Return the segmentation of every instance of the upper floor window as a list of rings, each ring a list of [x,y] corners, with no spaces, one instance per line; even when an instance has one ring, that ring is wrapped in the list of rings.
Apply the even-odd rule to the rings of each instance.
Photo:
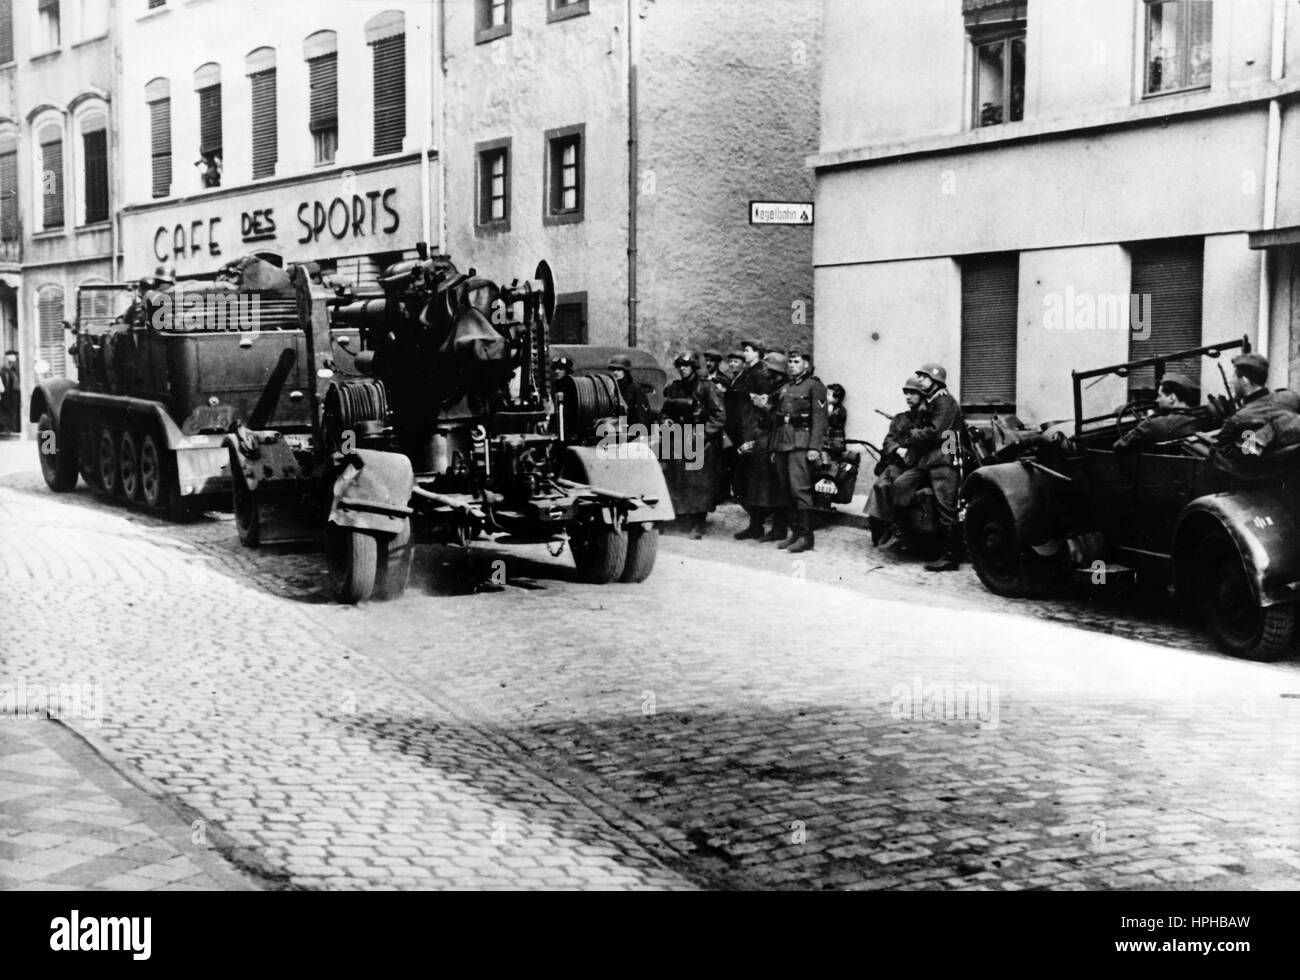
[[[59,0],[38,0],[37,42],[34,51],[38,54],[59,49],[61,45],[60,18]]]
[[[475,0],[476,8],[476,43],[484,43],[511,33],[511,0]]]
[[[252,118],[251,125],[252,151],[252,178],[256,179],[273,176],[276,168],[278,153],[277,76],[274,48],[264,47],[253,51],[246,57],[246,72],[250,77]]]
[[[78,127],[82,140],[81,190],[79,224],[90,224],[107,221],[109,217],[108,155],[106,114],[96,110],[82,115]]]
[[[105,37],[109,30],[109,3],[105,0],[80,0],[79,11],[79,36],[82,41]]]
[[[1024,106],[1026,39],[1026,6],[1024,2],[1009,2],[1005,0],[963,0],[966,28],[972,49],[972,93],[973,101],[972,128],[1023,120]]]
[[[308,37],[304,43],[304,54],[308,63],[310,96],[309,115],[309,130],[312,134],[314,164],[333,164],[336,155],[338,142],[337,51],[337,37],[334,31],[321,31]]]
[[[509,229],[510,215],[510,138],[477,143],[478,171],[479,175],[478,224],[481,228],[502,231]]]
[[[199,133],[200,137],[199,158],[195,165],[199,168],[203,188],[220,187],[223,163],[222,103],[220,68],[216,63],[208,63],[195,71],[195,86],[199,101]]]
[[[582,15],[589,13],[589,0],[548,0],[548,22],[565,19]]]
[[[152,198],[168,197],[172,180],[172,162],[169,83],[167,79],[157,78],[146,84],[146,98],[150,112],[151,136],[151,164]]]
[[[403,15],[396,11],[388,11],[373,18],[366,24],[366,34],[373,53],[373,110],[374,114],[373,153],[377,156],[402,152],[405,135],[405,40]]]
[[[1212,0],[1149,0],[1146,4],[1146,46],[1144,94],[1149,95],[1207,87],[1211,84],[1212,40]]]
[[[0,0],[0,64],[5,64],[14,61],[13,34],[13,0]]]
[[[20,238],[18,217],[19,211],[18,184],[17,141],[16,133],[12,132],[0,134],[0,242],[16,241]]]
[[[35,130],[37,150],[38,179],[36,185],[40,190],[40,206],[37,210],[40,231],[62,229],[65,223],[64,210],[64,143],[62,126],[55,121],[39,125]]]
[[[583,217],[584,197],[584,156],[583,149],[585,126],[579,125],[546,132],[547,152],[547,205],[543,223],[554,224],[581,221]]]

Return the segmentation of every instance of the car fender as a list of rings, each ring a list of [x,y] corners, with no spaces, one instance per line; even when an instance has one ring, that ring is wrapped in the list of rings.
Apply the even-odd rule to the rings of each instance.
[[[1179,594],[1187,594],[1193,581],[1195,548],[1207,532],[1216,529],[1226,532],[1236,547],[1257,601],[1263,607],[1294,601],[1300,597],[1300,528],[1276,495],[1264,490],[1257,489],[1208,495],[1197,498],[1185,506],[1174,531],[1174,586]]]
[[[561,474],[568,479],[591,487],[597,491],[604,490],[634,498],[636,506],[628,506],[626,519],[629,524],[672,521],[675,515],[666,481],[659,461],[648,444],[634,441],[618,445],[590,447],[572,446],[567,448]]]
[[[411,461],[405,454],[359,449],[345,457],[343,467],[334,482],[328,521],[335,525],[397,535],[407,528],[412,510],[410,503],[415,484]]]
[[[77,382],[62,378],[40,382],[33,390],[29,403],[28,422],[38,423],[42,414],[48,411],[52,418],[56,432],[58,429],[64,400],[68,393],[78,388]]]
[[[1001,496],[1009,508],[1017,534],[1024,544],[1039,544],[1061,535],[1052,533],[1047,482],[1052,479],[1020,461],[980,466],[965,481],[962,487],[963,500],[982,490],[991,490]]]

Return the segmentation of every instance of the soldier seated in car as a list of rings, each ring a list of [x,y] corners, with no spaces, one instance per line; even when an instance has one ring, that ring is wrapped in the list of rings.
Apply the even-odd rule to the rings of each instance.
[[[1285,389],[1270,391],[1267,387],[1269,361],[1257,352],[1236,356],[1232,361],[1234,369],[1233,387],[1240,404],[1238,410],[1224,422],[1215,441],[1216,449],[1230,456],[1242,454],[1245,444],[1254,444],[1254,433],[1270,423],[1279,422],[1300,411],[1300,397],[1295,392]]]
[[[1164,376],[1160,382],[1156,413],[1141,421],[1116,441],[1113,447],[1116,452],[1134,451],[1159,443],[1185,438],[1212,427],[1214,423],[1210,412],[1200,404],[1200,388],[1193,381],[1181,374],[1171,373]]]

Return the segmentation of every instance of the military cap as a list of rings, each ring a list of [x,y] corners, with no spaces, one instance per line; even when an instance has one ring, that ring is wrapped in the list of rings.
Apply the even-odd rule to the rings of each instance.
[[[788,373],[788,360],[786,356],[776,351],[771,351],[764,356],[763,361],[768,368],[784,373]]]
[[[1183,374],[1170,372],[1164,375],[1160,380],[1159,389],[1167,387],[1174,389],[1184,400],[1191,404],[1199,403],[1200,395],[1200,386]]]
[[[14,349],[9,349],[3,352],[5,356],[18,356],[18,351]]]
[[[627,355],[612,355],[609,360],[608,366],[611,370],[616,368],[630,371],[632,367],[631,360]]]
[[[789,358],[799,357],[810,361],[810,355],[806,349],[797,347],[793,347],[787,350],[786,355]]]
[[[1267,358],[1257,353],[1252,352],[1233,357],[1232,363],[1238,374],[1251,380],[1258,384],[1263,385],[1267,383],[1269,368],[1269,363]]]
[[[679,367],[684,365],[688,365],[694,368],[698,368],[698,361],[696,355],[690,351],[684,351],[677,356],[673,362],[673,367]]]

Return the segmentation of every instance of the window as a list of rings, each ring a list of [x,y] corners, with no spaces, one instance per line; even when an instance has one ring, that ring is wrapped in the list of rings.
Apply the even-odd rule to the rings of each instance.
[[[152,10],[166,5],[166,0],[148,0],[148,9]]]
[[[96,112],[83,118],[80,127],[82,138],[82,206],[81,225],[107,221],[109,216],[108,148],[107,143],[106,115]]]
[[[373,18],[366,26],[367,41],[373,49],[373,101],[374,123],[373,152],[376,156],[402,152],[405,133],[405,41],[403,16],[400,12],[388,11]]]
[[[1208,0],[1148,0],[1146,7],[1146,65],[1144,94],[1149,95],[1207,87],[1211,83],[1212,31],[1212,3]]]
[[[548,0],[548,22],[560,20],[583,15],[589,13],[589,0]]]
[[[962,340],[960,387],[962,404],[972,406],[1004,406],[1003,411],[1014,410],[1016,394],[1019,253],[1001,253],[969,257],[961,262],[961,318]]]
[[[63,325],[64,313],[64,296],[62,288],[56,285],[46,285],[37,289],[37,312],[39,357],[48,363],[51,377],[62,377],[66,375],[66,348]]]
[[[584,179],[583,146],[585,129],[584,125],[548,131],[546,135],[547,155],[547,191],[544,223],[552,224],[582,221],[584,202]]]
[[[109,26],[109,3],[104,0],[80,0],[80,22],[79,27],[81,40],[85,41],[104,37],[108,34]]]
[[[0,0],[0,65],[14,61],[13,32],[13,0]]]
[[[1026,7],[1024,3],[1004,2],[997,0],[963,0],[967,32],[972,48],[972,68],[973,128],[1023,120],[1025,74]]]
[[[481,229],[503,231],[510,228],[510,139],[503,139],[476,144],[478,160],[478,224]]]
[[[565,344],[584,345],[588,343],[587,324],[587,292],[562,294],[557,297],[554,320],[551,325],[550,339],[553,344]]]
[[[0,241],[8,242],[20,240],[19,224],[18,173],[17,169],[16,136],[11,133],[0,137]]]
[[[1146,243],[1131,247],[1130,328],[1140,314],[1142,329],[1129,331],[1129,360],[1145,359],[1200,346],[1202,342],[1202,309],[1204,241],[1199,238]],[[1134,370],[1129,379],[1130,391],[1154,388],[1153,368]],[[1170,362],[1165,370],[1183,373],[1195,379],[1200,377],[1201,364],[1198,357],[1184,362]]]
[[[172,178],[172,164],[169,83],[166,79],[158,78],[146,84],[146,99],[150,109],[152,198],[161,198],[169,195]]]
[[[51,123],[40,127],[37,131],[39,189],[41,197],[40,220],[40,230],[44,231],[64,228],[64,165],[63,132],[59,125]]]
[[[337,53],[336,33],[331,31],[322,31],[307,37],[304,46],[304,53],[308,63],[310,96],[309,127],[313,139],[314,161],[317,165],[334,163],[338,142]]]
[[[252,149],[252,178],[258,179],[274,175],[278,156],[277,80],[274,49],[267,47],[254,50],[246,57],[246,71],[250,77],[252,118],[251,125]]]
[[[222,102],[220,67],[214,63],[207,63],[195,72],[195,86],[199,103],[199,159],[195,165],[199,168],[203,188],[220,187],[223,163]]]
[[[511,7],[510,0],[476,0],[476,43],[483,43],[511,34]]]
[[[38,0],[37,42],[33,53],[40,54],[59,49],[61,45],[60,18],[59,4],[58,0]]]

